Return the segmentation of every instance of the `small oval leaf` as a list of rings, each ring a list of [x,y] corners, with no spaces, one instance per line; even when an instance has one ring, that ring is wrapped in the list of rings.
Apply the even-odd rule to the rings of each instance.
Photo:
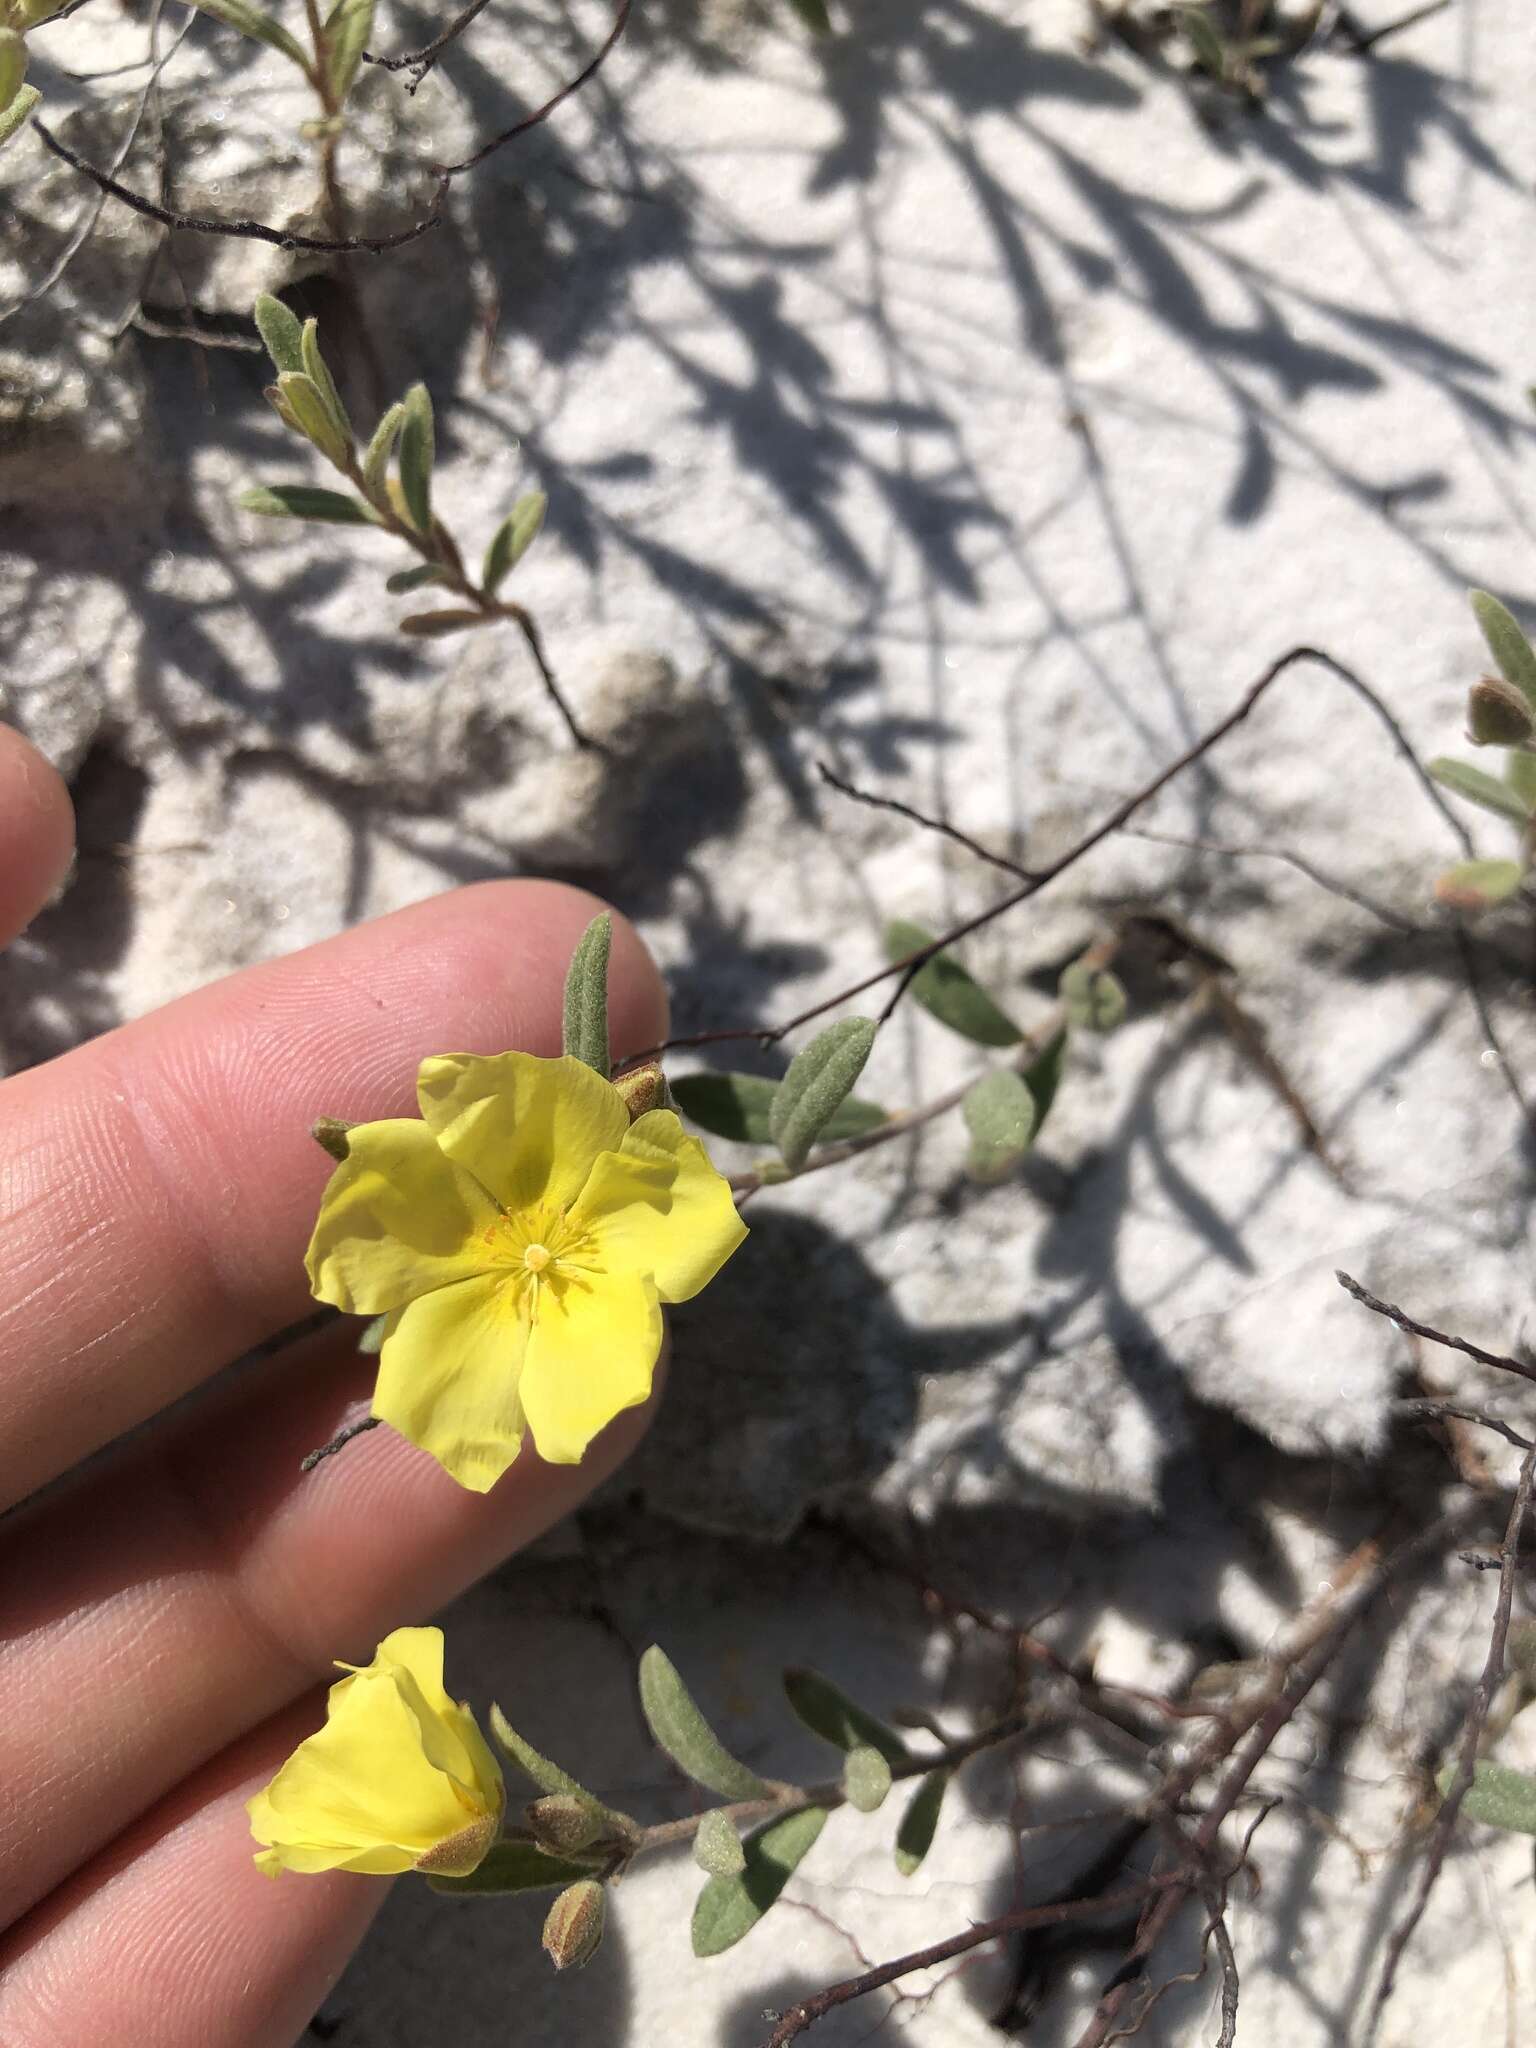
[[[343,432],[325,394],[307,372],[279,372],[278,387],[289,416],[298,429],[334,466],[345,469],[352,459],[351,437]]]
[[[877,1028],[873,1020],[853,1016],[829,1026],[794,1058],[770,1106],[770,1132],[786,1164],[793,1172],[803,1165],[811,1147],[850,1093],[870,1054]]]
[[[722,1811],[712,1808],[701,1815],[693,1845],[694,1862],[710,1876],[727,1879],[740,1874],[745,1869],[745,1853],[735,1828]]]
[[[1112,1032],[1124,1019],[1128,1002],[1123,987],[1114,975],[1083,960],[1070,963],[1061,975],[1057,989],[1069,1023],[1072,1027],[1100,1033]]]
[[[1428,773],[1442,786],[1490,811],[1523,824],[1531,814],[1531,806],[1516,789],[1476,766],[1450,757],[1438,757],[1428,763]]]
[[[198,10],[279,52],[291,61],[308,77],[313,76],[308,57],[294,37],[277,22],[243,0],[191,0]]]
[[[743,1842],[743,1870],[734,1877],[711,1877],[698,1898],[692,1920],[692,1944],[695,1955],[704,1959],[724,1952],[748,1934],[779,1897],[790,1876],[818,1838],[827,1816],[826,1809],[812,1806],[768,1823]]]
[[[655,1741],[689,1778],[725,1799],[751,1799],[767,1795],[770,1789],[758,1775],[732,1757],[714,1734],[670,1659],[654,1644],[643,1653],[639,1666],[639,1688],[642,1710]]]
[[[345,100],[355,77],[371,32],[374,14],[374,0],[337,0],[324,25],[326,75],[334,100],[338,105]]]
[[[404,398],[399,448],[399,477],[403,499],[410,520],[418,533],[428,537],[432,534],[431,485],[435,453],[435,428],[431,400],[424,384],[417,383]]]
[[[920,1867],[933,1841],[951,1772],[943,1768],[933,1770],[920,1779],[899,1823],[895,1844],[895,1860],[901,1876],[911,1876]]]
[[[389,407],[380,420],[371,439],[363,460],[363,473],[365,488],[370,498],[377,501],[387,498],[388,465],[405,417],[404,406],[397,402]]]
[[[322,488],[303,485],[281,485],[248,489],[237,501],[243,509],[266,516],[297,518],[351,525],[371,525],[376,523],[367,507],[358,499]]]
[[[588,1867],[549,1856],[530,1840],[507,1838],[494,1843],[482,1862],[471,1874],[461,1877],[430,1876],[428,1881],[434,1890],[453,1897],[485,1896],[561,1887],[591,1875]]]
[[[974,1042],[995,1048],[1018,1044],[1024,1035],[972,976],[948,954],[940,952],[922,967],[911,983],[909,994],[938,1020]],[[884,940],[887,957],[895,964],[933,943],[933,934],[911,920],[892,920],[885,929]]]
[[[386,589],[393,595],[405,594],[430,584],[444,584],[448,581],[444,572],[434,564],[420,564],[413,568],[392,573],[386,580]]]
[[[1480,1760],[1475,1764],[1473,1778],[1460,1807],[1460,1815],[1501,1829],[1536,1835],[1536,1777],[1492,1761]],[[1437,1776],[1437,1786],[1444,1799],[1457,1773],[1454,1764],[1446,1766]]]
[[[253,314],[260,336],[277,371],[303,371],[302,325],[298,318],[284,302],[272,295],[263,293],[255,301]]]
[[[413,637],[442,637],[487,623],[485,614],[473,608],[452,608],[426,613],[409,615],[398,622],[398,630]]]
[[[563,1052],[585,1063],[606,1080],[611,1076],[611,1061],[608,1004],[608,966],[612,934],[612,919],[605,913],[592,920],[573,951],[565,982],[563,1010]]]
[[[868,1813],[878,1810],[892,1790],[892,1772],[890,1763],[875,1747],[861,1744],[847,1752],[843,1775],[843,1790],[848,1801],[857,1811]]]
[[[1437,878],[1434,891],[1437,902],[1472,915],[1487,910],[1509,899],[1520,887],[1524,872],[1518,861],[1487,859],[1458,863]]]
[[[971,1137],[969,1170],[976,1179],[991,1184],[1008,1177],[1025,1157],[1034,1134],[1039,1115],[1035,1098],[1023,1077],[1009,1068],[987,1074],[973,1085],[964,1098],[962,1113]]]
[[[771,1143],[771,1107],[781,1084],[766,1077],[732,1073],[702,1072],[668,1080],[676,1105],[696,1124],[713,1135],[751,1143]],[[864,1135],[889,1121],[882,1107],[854,1095],[845,1098],[819,1133],[823,1143]]]
[[[494,591],[520,560],[542,528],[547,508],[547,496],[542,492],[532,492],[519,499],[506,519],[497,530],[487,550],[482,571],[482,586],[489,594]]]
[[[1511,613],[1498,599],[1486,591],[1475,589],[1468,593],[1471,604],[1487,645],[1505,679],[1517,688],[1532,705],[1536,708],[1536,651]]]
[[[1023,1079],[1035,1103],[1036,1113],[1032,1139],[1038,1138],[1057,1095],[1063,1071],[1069,1033],[1059,1030],[1024,1071]]]
[[[895,1731],[861,1708],[822,1674],[805,1667],[791,1667],[783,1673],[783,1685],[789,1704],[801,1722],[822,1739],[847,1753],[861,1745],[875,1749],[894,1770],[911,1762],[910,1752]]]
[[[304,322],[301,332],[301,347],[304,373],[316,389],[338,435],[350,454],[354,438],[351,424],[319,345],[317,320],[312,318]]]

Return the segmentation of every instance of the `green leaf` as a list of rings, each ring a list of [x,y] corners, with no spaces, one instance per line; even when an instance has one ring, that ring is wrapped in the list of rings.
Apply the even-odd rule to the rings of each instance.
[[[1518,861],[1489,859],[1458,863],[1442,874],[1435,883],[1435,899],[1449,907],[1474,915],[1509,899],[1520,887],[1525,872]]]
[[[913,979],[909,994],[938,1020],[974,1042],[995,1048],[1018,1044],[1024,1035],[979,984],[949,954],[941,952],[928,961]],[[883,940],[888,957],[894,964],[934,943],[932,934],[911,920],[894,920],[887,925]]]
[[[304,322],[301,332],[301,345],[304,372],[317,391],[336,432],[350,456],[354,439],[352,427],[318,343],[318,321],[312,318]]]
[[[747,1935],[779,1897],[790,1876],[818,1838],[827,1816],[826,1809],[812,1806],[768,1823],[742,1843],[744,1866],[740,1874],[730,1877],[710,1877],[697,1900],[692,1921],[692,1946],[696,1957],[705,1958],[721,1954]]]
[[[732,1757],[715,1736],[672,1662],[658,1646],[652,1645],[642,1655],[639,1666],[639,1694],[645,1718],[655,1741],[688,1777],[721,1797],[733,1800],[766,1796],[770,1789],[758,1775]]]
[[[313,77],[309,60],[304,50],[290,33],[277,22],[243,0],[191,0],[191,4],[200,11],[279,52],[290,60],[308,77]]]
[[[411,388],[403,402],[403,418],[400,434],[399,473],[402,492],[410,520],[418,533],[428,537],[432,533],[431,484],[435,450],[434,416],[431,401],[425,385],[418,383]]]
[[[1506,783],[1472,764],[1448,757],[1438,757],[1428,763],[1428,773],[1442,786],[1490,811],[1523,824],[1530,814],[1530,807],[1521,795]]]
[[[404,423],[405,411],[403,404],[397,402],[389,407],[380,420],[371,439],[363,460],[363,478],[368,496],[376,502],[386,497],[388,466],[395,442]]]
[[[1519,690],[1532,706],[1536,708],[1536,652],[1512,614],[1499,600],[1486,591],[1474,589],[1469,594],[1471,604],[1487,645],[1505,679]]]
[[[444,572],[434,564],[421,564],[412,568],[392,573],[386,580],[386,590],[393,595],[405,594],[430,584],[446,584],[448,580]]]
[[[1472,1782],[1461,1804],[1460,1815],[1498,1828],[1536,1835],[1536,1778],[1496,1762],[1479,1760],[1475,1765]],[[1453,1763],[1437,1774],[1436,1784],[1444,1799],[1457,1773]]]
[[[732,1073],[700,1072],[668,1081],[676,1105],[697,1125],[715,1135],[751,1143],[771,1143],[771,1109],[780,1084],[765,1077]],[[824,1143],[859,1136],[878,1128],[889,1120],[881,1106],[851,1095],[842,1102],[819,1133]]]
[[[253,312],[258,331],[276,370],[299,372],[303,370],[302,323],[287,305],[273,295],[262,293],[255,300]]]
[[[345,469],[351,460],[353,451],[350,436],[342,431],[326,396],[306,372],[279,372],[277,383],[279,392],[295,425],[335,467]]]
[[[826,1028],[794,1058],[770,1105],[770,1134],[792,1172],[802,1166],[812,1146],[851,1091],[873,1048],[877,1028],[873,1020],[852,1016]]]
[[[828,1679],[807,1667],[791,1667],[783,1673],[784,1689],[791,1708],[803,1724],[822,1739],[846,1752],[865,1745],[877,1751],[894,1770],[911,1762],[909,1750],[893,1730],[861,1708]]]
[[[545,1793],[564,1793],[574,1795],[597,1812],[609,1817],[611,1810],[561,1768],[536,1750],[513,1729],[498,1705],[493,1704],[490,1711],[490,1723],[497,1742],[521,1771]]]
[[[611,1059],[608,1008],[608,968],[612,934],[611,918],[605,913],[592,920],[573,951],[565,982],[563,1012],[563,1052],[585,1063],[604,1079],[611,1078]]]
[[[857,1811],[868,1813],[877,1811],[892,1790],[892,1772],[890,1763],[875,1747],[860,1744],[847,1753],[843,1775],[843,1790],[848,1801]]]
[[[1055,1034],[1031,1064],[1024,1070],[1023,1079],[1035,1102],[1036,1110],[1033,1139],[1038,1138],[1057,1095],[1063,1071],[1068,1042],[1068,1032],[1064,1028]]]
[[[486,614],[474,608],[462,607],[409,615],[398,622],[398,630],[413,637],[441,637],[486,624]]]
[[[740,1874],[745,1868],[745,1855],[736,1829],[722,1811],[711,1808],[701,1816],[693,1845],[693,1857],[697,1865],[712,1877],[727,1879]]]
[[[517,564],[539,533],[544,522],[547,506],[547,494],[535,491],[520,498],[494,535],[487,549],[482,570],[482,587],[491,594]]]
[[[374,0],[337,0],[323,26],[326,74],[334,100],[339,104],[345,100],[355,77],[371,32],[374,15]]]
[[[2,146],[21,129],[42,97],[38,87],[23,83],[15,92],[7,105],[0,109],[0,146]]]
[[[387,1312],[369,1320],[359,1335],[357,1350],[360,1355],[377,1356],[382,1349],[390,1316]]]
[[[932,1844],[951,1773],[950,1769],[940,1768],[928,1773],[920,1779],[899,1823],[895,1844],[895,1860],[901,1876],[911,1876],[919,1868]]]
[[[1530,810],[1536,811],[1536,754],[1515,749],[1506,755],[1504,766],[1504,779],[1520,799],[1525,802]]]
[[[1123,987],[1114,975],[1083,960],[1070,963],[1061,975],[1057,989],[1071,1027],[1102,1033],[1113,1031],[1124,1019],[1128,1002]]]
[[[1214,79],[1221,80],[1226,75],[1226,52],[1224,44],[1214,27],[1196,7],[1184,6],[1176,9],[1178,21],[1200,64]]]
[[[814,34],[821,37],[831,36],[833,30],[824,0],[788,0],[791,8],[804,25]]]
[[[1039,1117],[1036,1099],[1023,1077],[1012,1069],[1001,1069],[981,1077],[965,1095],[961,1110],[972,1140],[968,1168],[975,1178],[985,1183],[995,1183],[1009,1176],[1027,1154]]]
[[[28,54],[23,36],[13,27],[0,27],[0,115],[9,110],[20,93],[28,66]]]
[[[368,508],[356,498],[326,489],[305,485],[281,485],[268,487],[255,487],[244,492],[237,501],[241,508],[265,516],[307,519],[349,525],[372,525],[376,523]]]
[[[496,1841],[474,1872],[462,1877],[430,1876],[428,1881],[435,1891],[451,1896],[472,1897],[562,1887],[590,1875],[589,1867],[549,1856],[532,1841],[513,1838]]]

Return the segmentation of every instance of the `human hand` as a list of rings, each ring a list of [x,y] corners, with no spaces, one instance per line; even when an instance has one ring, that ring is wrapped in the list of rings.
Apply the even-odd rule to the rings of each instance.
[[[0,1507],[23,1501],[0,1535],[0,1608],[8,1650],[0,1666],[0,2042],[7,2048],[290,2048],[382,1900],[386,1880],[338,1874],[272,1883],[256,1871],[244,1802],[323,1716],[314,1688],[400,1623],[417,1622],[569,1509],[639,1439],[647,1410],[623,1414],[579,1467],[547,1467],[525,1453],[489,1496],[468,1493],[393,1431],[379,1430],[304,1478],[298,1465],[367,1390],[374,1365],[356,1355],[356,1327],[325,1330],[231,1374],[220,1368],[312,1310],[301,1257],[330,1165],[306,1133],[316,1113],[365,1118],[410,1112],[417,1060],[430,1051],[558,1051],[564,967],[595,906],[579,891],[533,882],[493,882],[454,892],[212,986],[0,1087]],[[0,727],[0,940],[14,936],[67,866],[73,828],[64,785],[24,741]],[[615,1048],[652,1044],[664,1034],[664,992],[630,927],[615,921],[610,986]]]

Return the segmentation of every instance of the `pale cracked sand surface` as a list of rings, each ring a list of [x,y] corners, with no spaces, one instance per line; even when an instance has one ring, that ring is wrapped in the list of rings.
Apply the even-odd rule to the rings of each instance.
[[[790,1014],[873,966],[885,917],[956,921],[1002,883],[957,848],[824,789],[817,762],[1039,864],[1175,755],[1292,644],[1324,647],[1371,682],[1423,755],[1455,750],[1480,651],[1464,586],[1536,604],[1532,126],[1536,38],[1523,0],[1464,0],[1360,59],[1318,53],[1276,83],[1270,117],[1201,126],[1183,89],[1120,52],[1088,60],[1078,0],[895,0],[844,9],[858,30],[818,55],[784,9],[654,0],[590,91],[459,189],[452,225],[363,274],[391,390],[425,377],[440,416],[439,503],[473,546],[534,481],[550,492],[549,530],[517,574],[568,691],[614,764],[573,755],[512,641],[402,642],[383,538],[258,524],[231,504],[246,482],[313,476],[261,404],[256,359],[118,331],[154,249],[119,211],[47,298],[1,324],[4,709],[76,776],[84,852],[74,884],[5,968],[0,1025],[12,1063],[30,1063],[220,973],[471,878],[526,871],[580,878],[632,912],[669,972],[679,1031]],[[1386,1413],[1410,1384],[1402,1340],[1344,1300],[1334,1266],[1499,1349],[1520,1338],[1531,1292],[1529,1150],[1430,885],[1458,847],[1370,708],[1316,669],[1297,669],[1228,742],[1138,821],[1163,835],[1299,854],[1364,900],[1345,900],[1281,860],[1118,837],[966,953],[1026,1022],[1045,1015],[1056,970],[1114,916],[1169,917],[1226,960],[1271,1071],[1148,953],[1122,1032],[1081,1046],[1037,1158],[1004,1189],[970,1187],[956,1121],[753,1204],[750,1248],[677,1325],[672,1394],[650,1445],[593,1508],[449,1615],[450,1680],[648,1818],[686,1809],[632,1708],[631,1649],[662,1640],[741,1753],[771,1773],[825,1770],[775,1697],[783,1662],[818,1663],[879,1709],[926,1708],[956,1733],[999,1700],[1003,1675],[827,1526],[918,1523],[932,1571],[1127,1683],[1176,1692],[1202,1664],[1256,1654],[1393,1506],[1426,1516],[1445,1460]],[[601,1959],[558,1983],[538,1951],[535,1903],[453,1905],[400,1885],[316,2029],[349,2048],[611,2043],[757,2048],[768,2008],[1005,1907],[1059,1894],[1108,1837],[1014,1831],[1132,1790],[1063,1743],[963,1779],[921,1874],[896,1876],[890,1813],[833,1820],[771,1919],[725,1962],[689,1956],[690,1864],[647,1865],[623,1883]],[[1412,1880],[1404,1834],[1484,1655],[1493,1586],[1456,1563],[1366,1626],[1260,1778],[1293,1796],[1261,1834],[1262,1896],[1234,1893],[1243,2041],[1316,2048],[1358,2040],[1382,1944]],[[1380,2038],[1467,2048],[1532,2038],[1530,1844],[1471,1828],[1449,1865]],[[605,17],[492,8],[410,106],[376,73],[350,171],[393,223],[414,203],[404,156],[449,155],[576,69]],[[898,2037],[936,2048],[1018,2039],[1067,2048],[1126,1943],[1126,1931],[988,1961],[828,2019],[816,2048]],[[199,23],[165,77],[168,122],[204,155],[180,202],[278,216],[308,199],[304,158],[229,36]],[[7,152],[6,300],[46,272],[86,197],[28,141]],[[271,248],[191,243],[150,273],[149,304],[217,318],[298,274]],[[895,1106],[933,1097],[977,1066],[975,1053],[910,1007],[879,1042],[864,1090]],[[1536,1084],[1525,918],[1480,927],[1473,959],[1514,1070]],[[1140,2033],[1151,2048],[1216,2039],[1212,1976],[1171,1989]],[[80,101],[62,24],[35,39],[55,115]],[[104,15],[93,64],[139,56],[143,26]],[[74,129],[106,156],[138,87]],[[1523,1405],[1439,1357],[1432,1384]],[[396,9],[385,48],[431,33],[427,15]],[[1467,815],[1480,851],[1506,851],[1498,822]],[[1310,1150],[1274,1070],[1326,1140]]]

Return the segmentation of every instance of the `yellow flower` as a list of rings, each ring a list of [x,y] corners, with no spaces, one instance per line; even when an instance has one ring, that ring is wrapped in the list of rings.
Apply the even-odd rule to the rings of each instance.
[[[726,1183],[671,1110],[650,1110],[631,1124],[620,1090],[575,1058],[544,1059],[514,1052],[490,1058],[456,1055],[426,1059],[417,1077],[421,1117],[353,1126],[347,1133],[348,1155],[327,1186],[306,1261],[314,1295],[348,1312],[387,1316],[372,1412],[436,1458],[463,1487],[486,1492],[514,1460],[526,1429],[546,1461],[575,1464],[613,1416],[647,1398],[662,1337],[661,1304],[688,1300],[710,1280],[746,1235]]]
[[[326,1726],[300,1744],[267,1788],[247,1802],[253,1838],[265,1847],[253,1860],[266,1875],[343,1869],[389,1875],[411,1869],[465,1876],[479,1865],[499,1833],[506,1798],[501,1771],[468,1708],[454,1703],[443,1689],[443,1633],[430,1627],[397,1629],[380,1644],[370,1667],[339,1667],[351,1674],[329,1689]]]

